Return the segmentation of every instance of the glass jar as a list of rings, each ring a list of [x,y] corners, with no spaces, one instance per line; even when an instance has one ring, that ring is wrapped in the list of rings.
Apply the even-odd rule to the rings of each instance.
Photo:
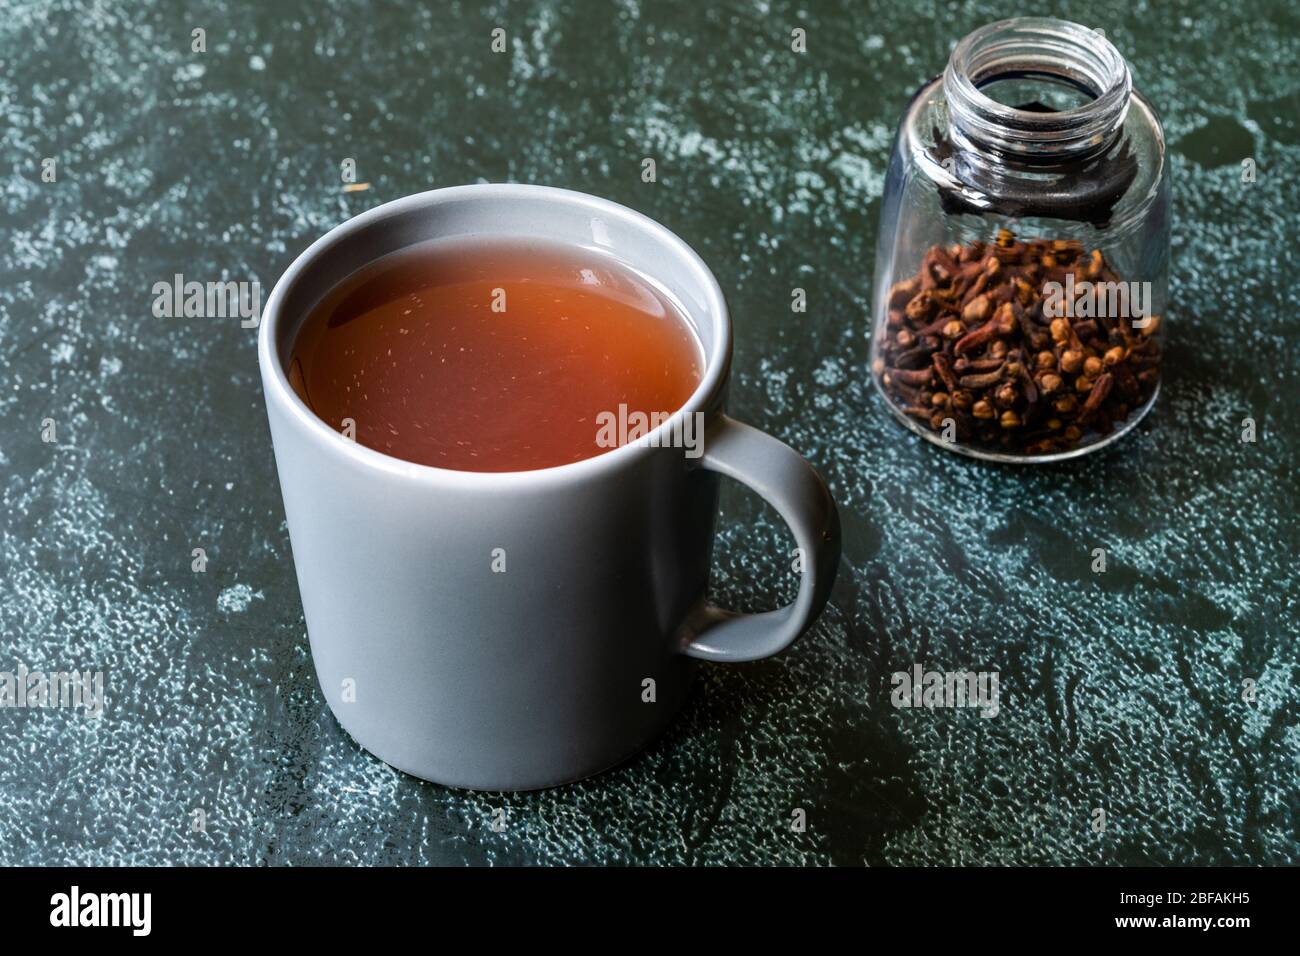
[[[1163,131],[1154,108],[1132,87],[1128,64],[1105,36],[1077,24],[1048,18],[1017,18],[990,24],[968,35],[955,46],[944,74],[920,89],[901,118],[885,186],[876,264],[871,369],[879,391],[898,420],[928,439],[963,454],[996,460],[1042,462],[1078,456],[1120,438],[1146,414],[1158,394],[1168,276],[1170,186]]]

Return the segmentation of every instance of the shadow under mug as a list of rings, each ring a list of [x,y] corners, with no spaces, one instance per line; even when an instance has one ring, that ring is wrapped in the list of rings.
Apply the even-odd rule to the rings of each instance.
[[[625,207],[581,193],[533,185],[481,184],[438,189],[386,203],[335,227],[298,257],[277,283],[264,310],[259,336],[259,359],[274,450],[313,659],[322,690],[336,718],[359,744],[396,768],[441,784],[483,790],[527,790],[570,782],[604,770],[637,752],[670,722],[686,696],[692,660],[747,661],[778,653],[810,626],[830,595],[841,549],[837,510],[824,483],[805,460],[781,442],[723,414],[731,357],[731,322],[718,282],[694,251],[665,227]],[[399,460],[346,439],[314,415],[289,385],[284,366],[298,328],[316,303],[340,280],[373,260],[419,242],[463,236],[541,237],[613,255],[656,282],[694,327],[706,357],[703,379],[684,407],[647,438],[574,463],[527,472],[482,473],[445,470]],[[794,603],[767,613],[739,614],[714,608],[706,600],[720,474],[748,485],[776,508],[794,533],[803,569]],[[693,458],[655,436],[698,411],[704,416],[703,453]]]

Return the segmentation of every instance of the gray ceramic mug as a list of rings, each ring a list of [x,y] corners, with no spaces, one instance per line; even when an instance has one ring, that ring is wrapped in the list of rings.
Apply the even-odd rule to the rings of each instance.
[[[292,262],[267,301],[260,328],[259,357],[273,443],[311,649],[320,685],[335,716],[360,745],[399,769],[445,785],[488,790],[524,790],[562,784],[599,772],[634,754],[670,722],[686,694],[693,659],[746,662],[780,652],[813,623],[830,593],[841,549],[837,511],[824,483],[806,461],[782,442],[724,415],[731,358],[731,322],[718,282],[693,250],[663,226],[625,207],[580,193],[538,186],[492,184],[439,189],[383,204],[331,230]],[[343,438],[306,408],[286,379],[285,362],[299,324],[335,283],[379,257],[430,238],[497,236],[539,236],[612,254],[652,279],[674,299],[700,339],[706,359],[701,385],[673,418],[701,411],[705,425],[702,456],[692,458],[666,441],[628,444],[586,460],[529,472],[481,473],[446,470],[402,461]],[[772,504],[792,529],[804,565],[795,602],[770,613],[740,614],[717,609],[705,601],[720,474],[739,480]],[[783,552],[771,559],[792,566]]]

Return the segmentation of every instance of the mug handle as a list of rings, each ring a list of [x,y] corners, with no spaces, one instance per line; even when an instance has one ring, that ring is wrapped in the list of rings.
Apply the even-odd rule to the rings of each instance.
[[[836,574],[841,548],[840,526],[837,509],[824,481],[804,458],[778,439],[720,413],[703,441],[703,453],[696,465],[742,482],[775,507],[792,531],[805,563],[794,602],[771,612],[739,613],[705,604],[692,621],[692,637],[682,652],[691,657],[712,661],[745,662],[771,656],[785,649],[810,626],[827,602]]]

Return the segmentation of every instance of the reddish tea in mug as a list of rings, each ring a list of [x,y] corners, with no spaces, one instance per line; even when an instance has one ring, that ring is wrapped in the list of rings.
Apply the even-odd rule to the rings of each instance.
[[[326,423],[372,449],[413,462],[449,469],[492,472],[540,469],[588,458],[610,450],[608,429],[602,434],[600,423],[625,406],[627,415],[672,413],[682,407],[702,379],[702,351],[691,327],[668,297],[644,277],[608,255],[558,243],[499,239],[457,239],[427,242],[380,259],[343,281],[316,306],[299,331],[290,355],[289,380],[300,397]]]

